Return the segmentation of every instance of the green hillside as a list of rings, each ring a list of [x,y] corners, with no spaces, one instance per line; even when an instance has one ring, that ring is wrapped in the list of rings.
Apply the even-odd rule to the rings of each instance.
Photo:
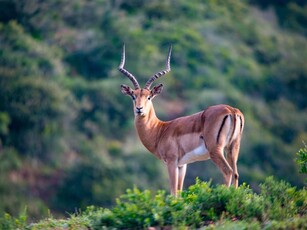
[[[223,103],[239,108],[244,114],[246,122],[238,164],[240,183],[246,182],[256,191],[261,191],[259,186],[270,174],[300,188],[304,186],[304,178],[295,162],[296,153],[307,140],[307,32],[306,28],[307,18],[306,2],[301,0],[265,1],[258,0],[248,1],[229,0],[187,1],[183,0],[149,1],[136,0],[124,1],[97,0],[89,1],[84,0],[68,1],[0,0],[0,214],[7,213],[15,216],[26,208],[30,218],[38,219],[48,215],[49,210],[55,215],[62,216],[91,205],[107,207],[113,207],[116,198],[135,185],[139,188],[155,191],[168,188],[167,174],[163,164],[155,158],[142,146],[135,133],[133,122],[132,101],[120,93],[120,84],[132,84],[118,72],[117,67],[120,61],[122,44],[126,43],[126,68],[137,77],[142,86],[153,73],[163,69],[169,43],[173,45],[171,64],[172,71],[158,81],[163,83],[166,89],[154,102],[159,119],[166,120],[200,111],[211,105]],[[189,164],[185,188],[195,183],[195,176],[218,185],[222,182],[222,176],[212,163],[212,161]]]

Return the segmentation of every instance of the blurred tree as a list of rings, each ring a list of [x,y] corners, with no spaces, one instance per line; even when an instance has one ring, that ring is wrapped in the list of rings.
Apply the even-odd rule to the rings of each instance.
[[[0,76],[1,89],[0,96],[3,99],[0,103],[0,111],[4,112],[9,120],[8,131],[1,136],[3,144],[9,146],[14,146],[20,153],[40,156],[42,158],[49,158],[46,156],[55,150],[64,126],[59,122],[68,111],[66,111],[64,98],[67,97],[67,92],[63,91],[52,79],[47,79],[56,74],[62,73],[62,68],[60,62],[54,59],[48,59],[58,55],[44,50],[45,46],[38,43],[25,34],[22,28],[16,22],[12,22],[7,25],[0,25],[2,45],[4,48],[0,54],[0,60],[2,64],[0,68],[1,75]]]
[[[307,20],[307,15],[306,11],[307,5],[305,0],[282,0],[278,1],[270,0],[269,1],[263,0],[250,0],[251,3],[254,4],[258,5],[264,8],[274,7],[275,11],[277,16],[278,16],[279,22],[282,27],[287,28],[293,31],[295,31],[302,34],[306,36],[307,34],[306,25],[305,27]]]

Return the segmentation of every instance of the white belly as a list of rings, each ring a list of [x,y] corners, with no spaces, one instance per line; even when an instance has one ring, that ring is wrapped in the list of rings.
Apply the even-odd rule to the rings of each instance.
[[[187,153],[179,160],[178,165],[179,166],[180,166],[191,163],[198,161],[202,161],[210,159],[209,153],[204,143],[204,141],[201,141],[200,145],[198,147]]]

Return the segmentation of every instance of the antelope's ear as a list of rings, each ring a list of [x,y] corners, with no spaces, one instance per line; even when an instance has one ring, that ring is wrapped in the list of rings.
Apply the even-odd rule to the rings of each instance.
[[[163,84],[159,84],[159,85],[154,86],[151,91],[151,96],[152,98],[161,93],[163,89]]]
[[[124,95],[131,96],[133,95],[133,91],[130,87],[125,85],[121,85],[121,91]]]

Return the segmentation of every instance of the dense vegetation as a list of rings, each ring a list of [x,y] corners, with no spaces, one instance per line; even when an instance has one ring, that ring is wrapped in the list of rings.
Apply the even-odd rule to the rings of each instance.
[[[211,183],[207,183],[197,180],[195,185],[189,187],[187,191],[182,192],[181,196],[177,198],[173,196],[165,194],[165,191],[159,191],[154,195],[148,190],[141,191],[136,188],[129,190],[117,200],[116,204],[112,209],[89,207],[82,213],[76,214],[67,219],[55,219],[51,216],[46,219],[34,224],[28,225],[26,221],[27,216],[24,212],[19,218],[13,218],[8,214],[2,218],[0,227],[3,229],[30,229],[34,230],[43,229],[145,229],[149,227],[167,228],[171,226],[177,229],[186,229],[186,227],[193,229],[204,227],[203,229],[214,229],[223,226],[223,229],[306,229],[307,225],[307,192],[305,189],[299,190],[284,181],[277,181],[272,177],[268,177],[264,183],[260,185],[261,189],[260,194],[256,194],[245,184],[241,185],[238,189],[230,188],[223,186],[212,186]]]
[[[259,197],[249,190],[238,189],[237,193],[257,199],[269,199],[261,196],[261,184],[270,174],[301,189],[304,185],[304,178],[295,162],[296,153],[307,139],[307,77],[306,2],[298,0],[285,0],[277,5],[272,1],[245,1],[231,0],[187,1],[183,0],[149,1],[134,0],[128,1],[115,1],[107,0],[87,1],[83,0],[67,1],[1,0],[0,5],[0,209],[0,214],[17,215],[26,208],[30,220],[48,216],[49,209],[55,215],[63,215],[91,205],[113,207],[116,198],[135,185],[141,190],[168,189],[166,172],[162,164],[147,152],[138,141],[134,131],[131,101],[120,93],[119,85],[131,83],[117,72],[117,67],[120,60],[122,42],[126,42],[127,68],[136,75],[141,83],[163,67],[168,45],[173,43],[172,72],[159,81],[164,83],[165,91],[155,100],[155,107],[160,118],[165,120],[195,112],[213,104],[226,103],[239,108],[245,113],[246,123],[239,161],[240,181],[251,185],[254,190],[260,193]],[[211,178],[213,184],[221,183],[221,174],[209,161],[189,165],[185,187],[194,184],[196,176],[207,181]],[[248,218],[223,207],[221,213],[241,219]],[[170,202],[174,199],[163,193],[156,193]],[[302,213],[297,206],[290,216]],[[100,210],[97,215],[107,215],[108,211]],[[202,226],[204,221],[211,220],[206,217],[196,226]],[[188,198],[191,188],[185,193],[184,202]],[[228,193],[221,187],[215,187],[223,193]],[[147,192],[140,192],[141,196],[146,196]],[[191,201],[191,206],[200,205]],[[151,221],[148,225],[160,224]],[[121,206],[115,206],[112,210],[117,210]]]

